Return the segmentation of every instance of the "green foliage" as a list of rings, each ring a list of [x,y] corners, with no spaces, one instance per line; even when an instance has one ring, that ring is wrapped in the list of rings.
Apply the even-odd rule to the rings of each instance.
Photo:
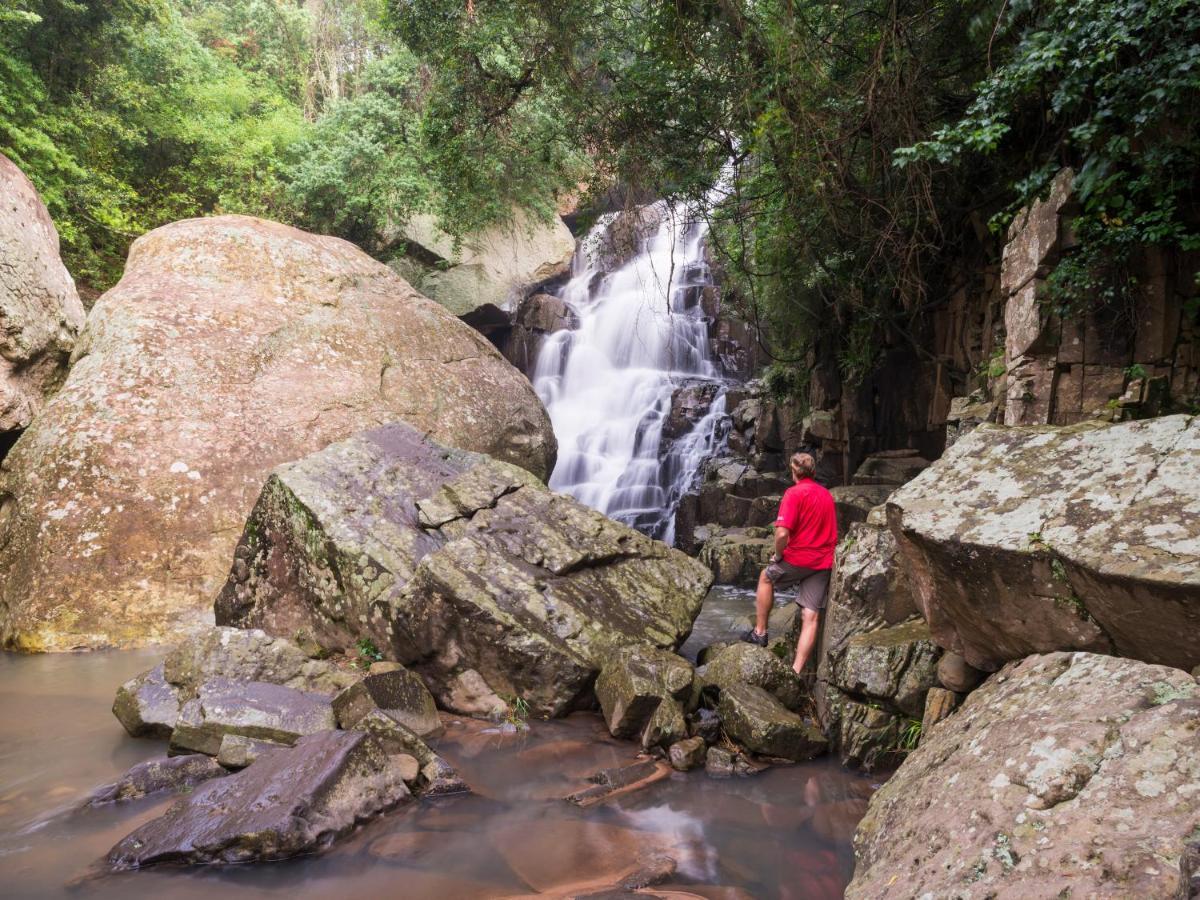
[[[920,742],[922,734],[922,721],[914,719],[909,719],[900,735],[898,748],[901,752],[908,753],[916,749]]]
[[[1118,307],[1132,303],[1133,282],[1127,267],[1134,249],[1145,244],[1192,250],[1200,248],[1200,230],[1194,211],[1200,140],[1194,123],[1200,97],[1200,7],[1188,0],[1015,2],[998,24],[1017,37],[1010,55],[978,86],[977,95],[961,119],[938,129],[930,139],[896,151],[901,166],[931,159],[942,163],[998,155],[1009,157],[1014,189],[1009,206],[993,221],[997,230],[1005,225],[1016,208],[1038,197],[1063,162],[1076,166],[1074,193],[1082,208],[1072,226],[1080,248],[1050,276],[1050,295],[1059,311],[1069,313],[1099,306]]]
[[[355,663],[358,667],[365,669],[369,669],[372,663],[383,660],[383,655],[371,638],[363,637],[358,640],[355,645],[357,656]]]

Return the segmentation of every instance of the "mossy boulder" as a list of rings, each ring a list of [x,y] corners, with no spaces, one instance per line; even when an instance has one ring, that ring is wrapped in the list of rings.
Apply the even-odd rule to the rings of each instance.
[[[340,728],[352,729],[361,719],[374,710],[380,710],[422,737],[437,733],[442,727],[434,700],[422,680],[415,674],[401,667],[392,670],[368,675],[360,681],[345,689],[333,699],[332,705]]]
[[[617,737],[630,738],[641,732],[664,701],[690,702],[694,680],[694,671],[690,663],[672,652],[651,647],[633,646],[618,650],[604,665],[596,681],[595,692],[610,733]]]
[[[915,619],[906,623],[854,635],[826,658],[821,672],[831,685],[846,693],[883,703],[890,708],[918,719],[923,715],[926,691],[937,684],[936,669],[941,650],[932,641],[928,626],[923,620]]]
[[[785,707],[772,695],[760,687],[746,684],[734,684],[722,689],[718,710],[724,730],[736,743],[753,753],[795,761],[811,760],[827,751],[827,741],[820,731],[811,723]]]
[[[275,470],[263,490],[238,545],[229,578],[215,603],[218,622],[286,636],[303,630],[327,648],[349,648],[363,638],[422,677],[442,707],[468,713],[521,699],[535,715],[559,715],[594,702],[593,685],[602,667],[622,647],[643,644],[672,650],[686,638],[713,578],[703,565],[546,487],[525,470],[480,454],[443,447],[412,427],[399,423],[368,431]]]
[[[724,647],[709,656],[705,664],[697,673],[702,685],[702,692],[714,701],[725,687],[742,683],[756,685],[771,694],[791,711],[802,710],[807,698],[800,680],[788,665],[768,649],[740,641]]]

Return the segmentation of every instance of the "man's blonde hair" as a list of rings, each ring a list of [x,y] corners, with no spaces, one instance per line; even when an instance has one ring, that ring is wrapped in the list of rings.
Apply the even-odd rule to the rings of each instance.
[[[812,478],[815,475],[816,461],[811,454],[804,452],[796,452],[791,456],[790,465],[795,476]]]

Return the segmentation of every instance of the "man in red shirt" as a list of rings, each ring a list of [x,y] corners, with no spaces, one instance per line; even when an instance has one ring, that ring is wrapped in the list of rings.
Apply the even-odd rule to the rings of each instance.
[[[756,626],[743,634],[742,640],[766,647],[768,618],[773,605],[775,590],[797,584],[796,600],[802,617],[802,630],[798,641],[793,669],[800,674],[812,653],[816,641],[820,612],[824,609],[838,535],[834,502],[831,493],[813,479],[816,464],[814,457],[806,453],[794,453],[789,462],[794,483],[784,494],[775,523],[775,554],[760,576],[756,597]]]

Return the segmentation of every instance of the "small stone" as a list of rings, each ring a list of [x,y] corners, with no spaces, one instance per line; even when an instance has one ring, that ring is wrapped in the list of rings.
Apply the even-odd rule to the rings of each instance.
[[[392,764],[400,774],[403,780],[411,787],[418,779],[421,773],[421,765],[415,757],[407,754],[398,754],[391,757]]]
[[[952,691],[938,688],[931,688],[927,694],[921,732],[923,738],[933,726],[947,717],[952,713],[959,703],[959,696]]]
[[[756,775],[765,770],[766,766],[760,766],[755,764],[743,754],[737,754],[734,760],[734,774],[740,777],[748,777]]]
[[[462,779],[454,768],[439,757],[435,758],[422,767],[421,774],[425,784],[421,792],[422,796],[429,797],[465,793],[469,793],[471,789]]]
[[[216,762],[228,769],[240,769],[251,765],[262,753],[278,749],[287,745],[276,742],[261,740],[235,734],[225,734],[222,738],[217,754]]]
[[[672,767],[679,771],[688,771],[704,764],[706,755],[706,745],[703,739],[699,737],[692,737],[672,744],[669,750],[669,757]]]
[[[948,651],[942,655],[937,665],[937,677],[942,686],[948,690],[958,693],[967,693],[974,689],[985,677],[985,673],[968,664],[960,654]]]
[[[734,773],[734,767],[733,754],[724,748],[716,747],[709,747],[706,754],[705,763],[706,774],[713,777],[731,777]]]

